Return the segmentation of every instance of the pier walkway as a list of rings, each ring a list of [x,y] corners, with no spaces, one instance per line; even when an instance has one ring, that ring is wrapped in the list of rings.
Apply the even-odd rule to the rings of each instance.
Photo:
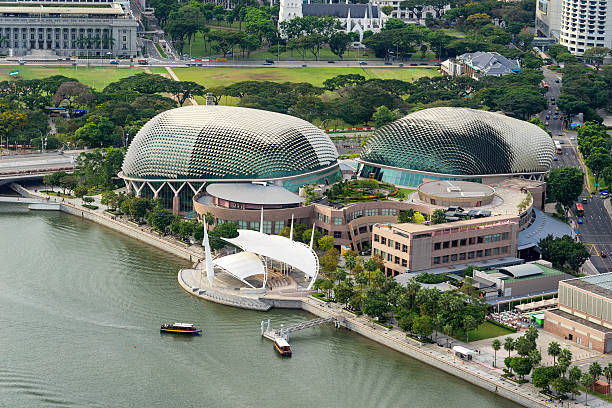
[[[278,337],[282,337],[288,339],[288,334],[298,331],[303,330],[325,324],[333,322],[338,326],[336,317],[323,317],[295,324],[291,326],[283,327],[278,329],[274,329],[270,327],[270,320],[267,321],[267,329],[266,326],[266,322],[262,321],[261,324],[261,328],[262,336],[271,340],[273,340]]]

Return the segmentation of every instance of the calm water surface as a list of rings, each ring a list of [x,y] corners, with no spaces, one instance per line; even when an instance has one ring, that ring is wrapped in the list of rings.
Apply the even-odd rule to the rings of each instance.
[[[297,407],[423,407],[510,408],[516,405],[350,332],[329,327],[320,327],[295,334],[291,340],[295,356],[283,360],[273,351],[271,342],[259,336],[260,320],[269,317],[275,325],[313,318],[303,311],[274,310],[266,314],[235,309],[197,299],[183,291],[177,283],[177,270],[187,265],[184,261],[94,224],[66,214],[33,212],[0,203],[0,407],[7,407],[243,407],[290,408]],[[159,334],[161,322],[192,321],[204,329],[204,335],[196,338],[182,338]]]

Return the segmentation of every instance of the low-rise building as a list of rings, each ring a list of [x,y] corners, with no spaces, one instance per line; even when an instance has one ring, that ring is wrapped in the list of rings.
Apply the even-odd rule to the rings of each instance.
[[[542,295],[556,294],[560,281],[570,278],[571,276],[561,271],[552,268],[550,263],[545,261],[536,261],[534,262],[489,270],[474,270],[473,277],[474,281],[480,283],[486,300],[495,302],[509,299],[516,299],[527,298]]]
[[[522,71],[519,60],[511,60],[498,53],[477,51],[473,53],[466,53],[458,56],[454,59],[448,59],[441,64],[441,69],[443,74],[451,76],[469,76],[475,79],[478,79],[483,76],[501,76]]]
[[[476,262],[514,256],[517,252],[519,217],[515,215],[500,215],[480,219],[459,221],[433,225],[427,225],[412,223],[394,224],[377,224],[373,226],[373,239],[372,243],[373,253],[382,256],[385,262],[385,273],[389,276],[395,276],[401,273],[408,273],[458,265],[467,265]]]
[[[559,286],[558,308],[545,311],[544,330],[550,332],[563,338],[602,353],[612,353],[612,273],[608,273],[560,281]]]
[[[60,3],[50,0],[33,0],[13,1],[9,0],[0,4],[0,38],[0,53],[12,56],[22,56],[36,53],[41,54],[48,53],[64,56],[106,56],[111,54],[117,56],[134,56],[138,53],[137,36],[138,24],[129,10],[129,5],[111,0],[101,0],[94,3],[83,0],[73,1],[67,0]]]

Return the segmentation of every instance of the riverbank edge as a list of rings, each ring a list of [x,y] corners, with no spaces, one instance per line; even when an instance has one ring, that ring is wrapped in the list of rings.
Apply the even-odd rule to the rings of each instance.
[[[418,346],[414,346],[388,335],[384,328],[378,329],[369,327],[353,318],[343,314],[340,319],[341,326],[399,352],[464,380],[470,383],[528,408],[541,408],[550,407],[550,405],[509,388],[506,384],[496,382],[478,374],[470,371],[460,365],[446,361],[436,356],[431,352]],[[189,259],[191,263],[202,255],[170,243],[140,229],[119,222],[107,216],[99,214],[89,209],[62,201],[60,205],[60,211],[94,222],[184,259]],[[301,309],[319,317],[341,317],[328,308],[318,305],[314,299],[265,299],[272,301],[273,307],[284,308]],[[27,196],[44,198],[48,197],[40,193],[33,192],[17,184],[20,193]],[[179,285],[188,293],[194,296],[202,298],[182,284],[179,279]],[[234,305],[207,298],[206,300],[235,307]]]
[[[76,205],[65,201],[59,202],[51,196],[54,202],[60,204],[59,208],[61,212],[67,213],[99,224],[145,243],[181,258],[193,262],[202,257],[202,255],[189,249],[171,243],[146,231],[140,229],[135,226],[128,225],[113,219],[111,215],[101,214],[81,206]],[[26,197],[34,197],[46,199],[48,196],[30,190],[18,184],[13,183],[13,187],[21,194]]]
[[[429,365],[518,404],[530,408],[548,408],[552,406],[544,401],[539,401],[526,394],[519,392],[518,386],[512,384],[516,389],[511,388],[495,376],[495,379],[488,378],[470,370],[464,365],[445,360],[419,345],[410,344],[410,339],[402,341],[388,334],[388,330],[382,327],[369,326],[361,322],[347,312],[338,313],[327,304],[312,298],[301,298],[267,297],[259,299],[275,308],[300,309],[319,317],[334,317],[342,327],[352,331],[380,344]],[[253,310],[257,309],[234,304],[225,300],[222,296],[204,296],[195,291],[181,278],[182,269],[178,274],[178,282],[182,289],[193,296],[219,304]]]

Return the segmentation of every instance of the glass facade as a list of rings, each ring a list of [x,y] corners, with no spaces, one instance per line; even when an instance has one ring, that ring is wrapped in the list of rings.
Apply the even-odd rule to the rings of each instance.
[[[404,169],[455,175],[469,175],[544,172],[550,168],[554,154],[554,145],[550,137],[545,131],[530,123],[495,113],[462,108],[443,107],[427,109],[415,112],[377,130],[368,140],[364,146],[361,157],[363,161]],[[442,178],[368,166],[364,166],[361,172],[363,178],[373,173],[374,178],[399,185],[415,186],[421,183],[423,177],[434,179]]]

